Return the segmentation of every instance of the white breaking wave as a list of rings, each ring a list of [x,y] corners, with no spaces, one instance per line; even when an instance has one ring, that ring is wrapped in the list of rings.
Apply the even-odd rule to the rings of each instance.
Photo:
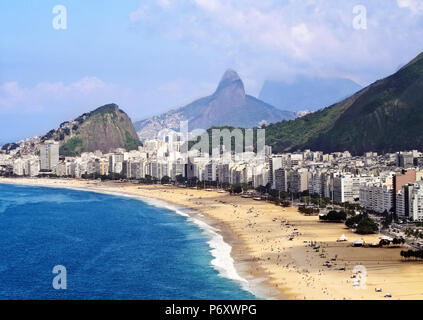
[[[140,196],[133,196],[150,205],[170,210],[182,216],[187,218],[188,221],[192,222],[203,230],[211,239],[207,242],[211,249],[210,252],[214,259],[210,262],[217,271],[218,271],[220,276],[233,280],[241,282],[248,285],[248,281],[239,275],[235,267],[233,258],[231,256],[232,247],[224,241],[223,236],[219,234],[219,230],[213,227],[201,220],[194,217],[194,212],[187,213],[188,209],[178,207],[161,200],[154,199]],[[244,285],[243,288],[252,293],[250,289],[246,289]]]

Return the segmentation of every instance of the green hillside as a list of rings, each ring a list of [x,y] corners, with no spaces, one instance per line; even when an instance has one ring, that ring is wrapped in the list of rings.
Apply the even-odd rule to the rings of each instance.
[[[300,149],[310,149],[331,152],[348,150],[355,154],[361,154],[367,151],[388,152],[410,149],[423,149],[423,54],[421,54],[393,75],[376,82],[347,99],[330,107],[291,121],[286,121],[267,126],[266,135],[268,144],[272,145],[275,152],[282,152]]]

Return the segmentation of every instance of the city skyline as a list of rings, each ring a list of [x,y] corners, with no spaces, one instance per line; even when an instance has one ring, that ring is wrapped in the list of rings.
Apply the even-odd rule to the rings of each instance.
[[[1,173],[7,176],[40,178],[46,177],[111,180],[126,180],[136,184],[173,184],[180,187],[205,185],[233,190],[238,189],[245,196],[248,189],[257,191],[263,197],[263,190],[267,190],[266,197],[274,191],[282,193],[284,199],[294,197],[299,198],[304,195],[326,199],[338,204],[358,203],[367,210],[381,214],[392,212],[399,218],[414,221],[423,221],[423,153],[416,150],[384,154],[368,152],[360,156],[352,156],[348,151],[326,154],[320,151],[305,150],[292,153],[284,153],[274,154],[269,146],[256,153],[228,148],[223,145],[219,154],[198,151],[194,147],[185,151],[182,133],[169,132],[167,136],[156,139],[147,140],[144,145],[130,151],[120,148],[104,153],[99,150],[71,157],[60,154],[58,142],[46,140],[40,146],[40,156],[30,153],[22,155],[16,150],[0,155],[3,165]],[[226,135],[223,131],[214,133]]]

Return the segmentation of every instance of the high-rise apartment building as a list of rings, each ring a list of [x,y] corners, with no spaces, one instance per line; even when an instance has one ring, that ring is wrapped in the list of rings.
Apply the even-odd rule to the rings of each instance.
[[[393,198],[393,202],[394,210],[397,211],[397,197],[398,193],[402,190],[403,186],[407,185],[407,184],[416,182],[416,171],[414,170],[404,170],[401,174],[397,174],[393,176],[393,191],[394,193]]]
[[[59,162],[59,143],[54,141],[47,141],[40,145],[40,171],[43,172],[50,172],[55,171]]]

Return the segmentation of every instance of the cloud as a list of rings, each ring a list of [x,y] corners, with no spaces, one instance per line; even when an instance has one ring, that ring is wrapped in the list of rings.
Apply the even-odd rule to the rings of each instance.
[[[106,82],[96,77],[85,77],[68,84],[60,82],[42,82],[30,87],[21,86],[18,82],[7,82],[0,85],[0,115],[14,115],[18,114],[39,116],[46,115],[54,115],[58,122],[68,120],[81,114],[93,110],[98,107],[110,103],[116,103],[135,120],[158,114],[189,103],[196,99],[210,94],[216,89],[217,83],[196,81],[192,79],[177,78],[158,84],[154,84],[141,90],[137,90]]]
[[[348,0],[338,0],[335,5],[328,0],[281,1],[265,0],[259,1],[247,0],[173,0],[171,9],[167,6],[165,11],[157,1],[149,4],[154,13],[147,18],[141,28],[147,28],[170,40],[183,44],[195,54],[202,54],[213,58],[213,64],[231,66],[247,76],[245,82],[250,85],[254,93],[258,93],[262,82],[270,77],[287,78],[302,74],[331,77],[348,77],[365,84],[393,72],[398,63],[403,63],[419,52],[418,43],[414,40],[422,37],[422,27],[416,19],[410,19],[411,15],[423,10],[423,0],[370,0],[365,3],[367,14],[367,30],[356,30],[353,26],[355,4]],[[407,51],[397,49],[407,47]],[[411,10],[399,10],[407,7]]]
[[[422,0],[397,0],[397,5],[398,3],[399,8],[407,8],[411,10],[414,14],[418,14],[423,13],[423,4]]]
[[[0,85],[0,111],[5,112],[26,112],[39,113],[51,111],[53,109],[58,112],[72,111],[76,109],[87,111],[86,108],[98,106],[118,100],[124,100],[131,94],[131,90],[119,86],[114,84],[107,83],[96,77],[85,77],[67,85],[61,82],[41,82],[32,87],[22,87],[16,82],[7,82]]]
[[[167,9],[171,7],[172,5],[172,1],[170,0],[157,0],[158,5],[162,8],[165,9]]]
[[[223,7],[219,0],[194,0],[194,1],[197,6],[209,11],[214,12],[215,12],[222,9]]]
[[[145,18],[147,14],[148,6],[144,5],[142,6],[141,6],[134,11],[130,12],[129,17],[129,19],[131,23],[135,23],[140,21]],[[162,0],[164,3],[168,2],[169,1]]]

